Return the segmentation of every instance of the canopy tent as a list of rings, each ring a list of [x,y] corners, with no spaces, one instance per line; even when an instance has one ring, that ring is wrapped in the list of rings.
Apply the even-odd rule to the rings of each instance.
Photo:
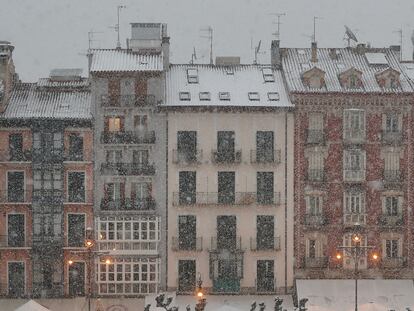
[[[29,301],[14,310],[17,311],[49,311],[51,310],[45,307],[33,300],[29,300]]]

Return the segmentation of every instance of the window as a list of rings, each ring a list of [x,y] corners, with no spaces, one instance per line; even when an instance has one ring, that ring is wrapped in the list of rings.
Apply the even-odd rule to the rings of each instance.
[[[345,213],[348,214],[358,214],[365,213],[365,195],[362,193],[354,193],[350,192],[352,193],[346,193],[345,196]]]
[[[109,183],[105,184],[104,192],[105,194],[105,199],[108,201],[119,201],[121,198],[121,188],[124,188],[120,185],[124,185],[119,182],[115,182],[117,183]]]
[[[217,134],[217,151],[215,155],[215,161],[220,163],[225,162],[233,162],[236,160],[235,155],[235,132],[233,131],[218,131]]]
[[[262,72],[264,80],[264,82],[274,82],[275,80],[275,79],[272,68],[266,67],[264,68],[262,68]]]
[[[178,162],[187,162],[191,163],[197,160],[197,131],[177,131],[177,159],[174,159]]]
[[[393,239],[391,240],[386,240],[385,243],[385,257],[388,258],[395,258],[399,257],[399,240],[397,239]]]
[[[309,153],[308,158],[308,180],[313,181],[324,181],[324,160],[322,152],[318,151],[313,151]]]
[[[345,139],[350,140],[361,140],[365,139],[365,111],[358,109],[348,109],[344,111],[344,119],[343,126],[344,130],[343,134]]]
[[[230,99],[230,92],[219,92],[219,99],[225,101],[229,101]]]
[[[258,101],[260,100],[259,93],[257,92],[249,92],[248,95],[249,100],[254,101]]]
[[[83,157],[83,137],[78,134],[70,134],[69,137],[69,152],[68,156],[70,161],[82,161]]]
[[[271,204],[275,203],[274,200],[274,173],[272,172],[257,172],[257,203],[263,205]]]
[[[147,150],[134,150],[133,153],[133,164],[140,166],[143,166],[148,164],[149,156],[149,151]]]
[[[85,173],[83,172],[69,172],[68,175],[68,201],[73,203],[80,202],[85,202]]]
[[[218,172],[218,203],[221,204],[234,204],[235,202],[235,172]]]
[[[178,289],[181,292],[192,292],[195,290],[196,282],[196,261],[194,260],[179,260],[178,263],[178,276],[179,280]]]
[[[46,239],[56,237],[60,237],[62,230],[62,216],[59,214],[45,213],[43,214],[35,214],[33,221],[34,222],[33,229],[34,235],[36,239]]]
[[[318,195],[310,195],[306,197],[306,204],[307,204],[306,208],[307,210],[307,214],[314,216],[317,216],[322,214],[322,196]]]
[[[7,196],[8,202],[24,202],[25,200],[25,191],[24,172],[22,171],[8,171],[7,174]]]
[[[138,115],[134,116],[134,128],[138,130],[146,130],[148,126],[148,116],[146,115]]]
[[[106,162],[109,163],[121,163],[122,161],[122,150],[107,150],[106,153]]]
[[[147,199],[151,196],[151,192],[152,186],[150,182],[138,182],[132,184],[132,188],[131,193],[132,199],[134,199],[138,201],[142,201]]]
[[[192,215],[186,215],[182,216],[179,216],[178,223],[178,235],[179,233],[178,242],[178,248],[181,250],[196,250],[196,244],[197,240],[196,235],[196,216]]]
[[[274,292],[275,288],[275,286],[274,281],[275,283],[274,274],[274,260],[257,260],[256,267],[257,279],[256,290],[259,292]]]
[[[8,214],[7,217],[7,222],[8,246],[15,247],[24,247],[25,245],[25,218],[24,214]]]
[[[68,246],[71,247],[82,247],[84,246],[85,236],[85,218],[86,218],[84,214],[68,214],[67,218],[68,234]]]
[[[325,139],[324,134],[324,117],[323,113],[310,113],[309,116],[308,123],[307,138],[307,142],[310,143],[323,143]]]
[[[351,150],[344,150],[344,158],[343,162],[344,170],[344,181],[363,181],[365,178],[365,151],[358,149],[353,149]]]
[[[272,131],[257,131],[256,134],[256,162],[259,163],[267,163],[272,162],[275,160],[274,147],[274,132]]]
[[[268,100],[271,101],[279,101],[280,97],[278,92],[268,92]]]
[[[194,171],[183,171],[179,172],[179,204],[181,205],[194,204],[196,203],[196,172]]]
[[[13,161],[20,161],[24,159],[23,148],[23,137],[21,133],[15,133],[9,135],[9,144],[10,160]]]
[[[118,132],[123,131],[123,118],[119,117],[106,117],[106,126],[108,131],[111,132]]]
[[[257,250],[271,250],[275,248],[274,229],[274,216],[266,215],[258,215],[256,219],[256,244]]]
[[[199,95],[199,99],[203,101],[206,100],[204,101],[209,101],[211,99],[210,92],[200,92]]]
[[[182,101],[189,101],[191,99],[190,92],[179,92],[179,99]]]
[[[397,196],[386,196],[384,199],[384,214],[388,216],[396,216],[400,214],[399,201],[399,197]]]
[[[21,298],[25,296],[25,288],[26,284],[25,282],[26,278],[25,269],[25,262],[7,262],[7,281],[8,279],[7,290],[8,290],[7,294],[11,297]]]
[[[188,69],[187,70],[187,79],[188,83],[198,83],[198,70],[195,68],[190,68]]]
[[[384,179],[387,181],[399,181],[400,177],[400,171],[399,166],[400,156],[399,152],[385,152],[384,157]]]
[[[317,241],[312,239],[310,240],[308,240],[308,257],[311,258],[317,258]]]
[[[399,118],[398,114],[386,114],[385,127],[385,131],[389,133],[392,133],[399,132]]]

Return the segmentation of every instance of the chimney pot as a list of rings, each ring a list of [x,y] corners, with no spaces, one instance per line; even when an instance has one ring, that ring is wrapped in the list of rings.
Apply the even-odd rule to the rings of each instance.
[[[271,45],[271,64],[276,67],[279,68],[281,67],[281,57],[280,44],[280,40],[272,40]]]

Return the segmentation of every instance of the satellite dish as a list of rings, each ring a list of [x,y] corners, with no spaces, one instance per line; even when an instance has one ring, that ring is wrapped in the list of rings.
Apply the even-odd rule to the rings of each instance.
[[[358,41],[355,35],[351,29],[347,26],[346,25],[344,26],[346,30],[345,33],[348,38],[348,44],[350,40],[352,40],[356,42],[358,42]]]

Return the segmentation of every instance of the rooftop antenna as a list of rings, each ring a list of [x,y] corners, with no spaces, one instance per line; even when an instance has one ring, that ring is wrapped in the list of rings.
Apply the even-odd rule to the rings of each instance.
[[[207,32],[209,33],[207,35],[203,35],[200,37],[205,38],[206,38],[210,40],[210,63],[212,66],[213,62],[213,28],[210,26],[206,27],[208,28],[201,28],[200,31]]]
[[[414,29],[411,36],[411,41],[414,48]],[[414,60],[414,49],[413,51],[412,60]]]
[[[117,24],[114,26],[109,27],[112,28],[117,32],[117,44],[116,48],[119,49],[121,49],[120,36],[120,13],[121,9],[126,8],[126,6],[122,5],[118,5],[117,8]]]
[[[194,60],[197,60],[196,50],[194,46],[193,48],[193,52],[191,56],[191,64],[194,64]]]
[[[345,38],[347,41],[347,46],[350,47],[350,42],[351,40],[357,42],[358,42],[356,35],[354,33],[348,26],[344,25],[345,29],[345,34],[346,38]]]
[[[277,22],[273,21],[273,24],[276,24],[277,26],[276,32],[274,33],[271,34],[274,35],[276,40],[280,40],[280,26],[282,23],[281,24],[280,20],[282,16],[286,16],[286,13],[272,13],[269,15],[275,16],[277,18]]]
[[[94,34],[103,33],[103,32],[92,31],[94,30],[92,28],[88,33],[88,53],[92,48],[92,43],[96,41],[97,41],[99,40],[95,40],[93,37]]]
[[[401,28],[400,28],[395,31],[392,32],[394,33],[398,33],[399,35],[400,52],[400,61],[402,61],[402,53],[403,37],[403,30],[401,25]]]
[[[258,64],[258,60],[257,58],[258,54],[264,54],[264,52],[260,52],[261,44],[261,40],[259,40],[258,46],[254,47],[254,51],[255,55],[254,56],[254,60],[253,64],[257,65]],[[252,46],[252,41],[251,44]],[[253,50],[253,47],[252,48]]]
[[[313,41],[311,42],[316,42],[316,20],[318,19],[322,19],[321,17],[315,16],[313,18],[313,34],[312,39]]]

